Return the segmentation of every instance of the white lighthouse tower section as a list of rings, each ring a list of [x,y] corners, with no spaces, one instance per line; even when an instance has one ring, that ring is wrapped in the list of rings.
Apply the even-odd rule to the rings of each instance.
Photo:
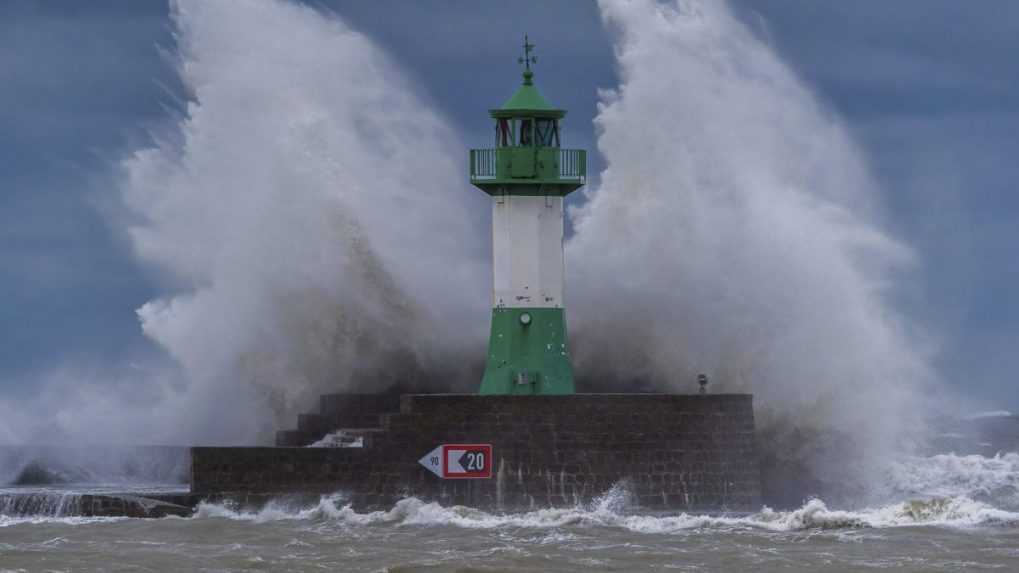
[[[563,308],[564,267],[563,240],[563,198],[554,196],[497,195],[493,201],[493,260],[494,274],[493,307],[524,308]]]

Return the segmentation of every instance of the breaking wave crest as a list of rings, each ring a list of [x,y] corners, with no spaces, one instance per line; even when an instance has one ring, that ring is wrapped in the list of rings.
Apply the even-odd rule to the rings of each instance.
[[[322,497],[315,505],[301,509],[288,509],[271,503],[259,511],[244,511],[231,508],[228,504],[202,503],[194,517],[201,519],[226,519],[259,523],[282,521],[313,521],[338,523],[350,527],[381,525],[406,526],[448,526],[471,529],[524,528],[542,529],[607,527],[647,534],[665,534],[701,530],[757,530],[774,532],[928,526],[969,527],[978,526],[1019,527],[1019,513],[1004,510],[964,497],[909,501],[871,509],[848,511],[830,509],[823,500],[815,499],[792,511],[777,511],[767,508],[748,516],[732,516],[699,514],[651,515],[631,513],[601,502],[586,506],[542,509],[521,513],[498,514],[464,506],[447,507],[415,498],[400,499],[390,510],[359,513],[353,510],[341,494]],[[68,525],[83,525],[123,521],[130,518],[35,515],[9,516],[0,514],[0,528],[18,525],[57,523]]]
[[[916,457],[893,464],[888,473],[891,490],[901,496],[922,495],[948,497],[965,497],[992,503],[996,506],[1019,511],[1019,453],[1012,452],[992,456],[942,454],[924,458]]]
[[[390,510],[359,513],[351,508],[342,494],[323,496],[312,507],[290,508],[280,503],[271,503],[257,511],[238,510],[226,504],[206,503],[200,505],[196,514],[197,518],[222,518],[260,523],[288,520],[329,521],[352,527],[375,525],[410,526],[449,526],[470,529],[523,528],[548,529],[568,527],[588,528],[595,527],[618,528],[638,533],[665,534],[699,530],[736,530],[743,529],[776,532],[926,526],[970,527],[975,526],[1019,526],[1019,513],[997,508],[989,503],[962,496],[915,499],[881,506],[850,511],[829,508],[823,500],[811,499],[798,508],[788,511],[777,511],[766,507],[750,515],[672,514],[644,513],[630,504],[630,497],[624,486],[617,486],[591,504],[562,508],[547,508],[518,513],[494,513],[464,506],[446,506],[412,497],[399,500]]]
[[[314,507],[292,511],[270,506],[255,512],[237,511],[220,504],[202,504],[197,514],[198,518],[221,518],[257,522],[292,520],[336,521],[351,526],[386,524],[400,526],[451,526],[469,529],[592,527],[620,528],[639,533],[660,534],[701,529],[753,529],[779,532],[824,529],[876,528],[914,526],[975,526],[982,525],[1019,526],[1019,513],[998,509],[987,504],[964,497],[909,501],[871,509],[848,511],[830,509],[822,500],[813,499],[793,511],[777,511],[767,508],[747,516],[736,517],[699,514],[657,515],[630,514],[598,504],[588,507],[552,508],[520,513],[498,514],[464,506],[447,507],[415,498],[400,499],[390,510],[359,513],[343,503],[343,496],[324,496]]]
[[[233,502],[202,502],[195,511],[196,519],[226,519],[257,524],[288,521],[314,522],[347,527],[387,526],[402,527],[420,526],[477,529],[522,528],[545,529],[572,528],[612,528],[647,534],[663,534],[702,530],[720,531],[747,530],[785,532],[902,527],[928,527],[1019,526],[1019,452],[990,457],[945,455],[905,459],[887,469],[888,489],[895,492],[889,501],[863,508],[840,509],[819,498],[810,499],[797,508],[781,511],[766,507],[752,514],[703,514],[650,512],[636,504],[625,483],[620,483],[591,503],[559,508],[546,508],[514,513],[492,512],[465,506],[446,506],[412,497],[402,499],[386,510],[361,512],[354,510],[346,495],[339,493],[319,497],[309,503],[308,498],[286,497],[273,500],[259,509],[243,509]],[[0,527],[24,524],[57,523],[75,525],[112,522],[127,518],[98,518],[74,516],[76,497],[69,492],[50,492],[32,496],[22,495],[0,499]]]

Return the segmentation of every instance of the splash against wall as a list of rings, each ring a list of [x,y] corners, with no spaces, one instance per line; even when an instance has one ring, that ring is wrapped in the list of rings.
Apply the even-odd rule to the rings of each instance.
[[[166,442],[245,443],[260,441],[321,393],[439,378],[445,389],[474,389],[484,345],[489,274],[484,199],[466,188],[462,142],[382,50],[335,15],[281,0],[228,5],[182,0],[171,4],[177,33],[176,64],[191,97],[184,114],[123,163],[123,199],[140,220],[129,231],[139,261],[164,273],[168,294],[139,309],[143,330],[175,359],[181,371],[137,380],[134,390],[149,397],[144,415],[127,415],[136,408],[80,384],[74,404],[49,401],[46,414],[64,435]],[[588,202],[573,214],[576,234],[567,245],[568,300],[578,379],[621,390],[643,386],[688,391],[697,372],[709,372],[715,390],[754,391],[764,418],[811,432],[829,427],[852,436],[856,453],[879,454],[910,438],[926,391],[935,382],[926,347],[886,299],[896,278],[915,262],[912,253],[881,226],[880,195],[848,133],[777,56],[720,2],[601,3],[616,49],[621,85],[604,93],[596,125],[607,168]]]
[[[574,214],[576,235],[566,246],[579,378],[646,381],[657,387],[691,390],[697,372],[709,372],[718,390],[753,391],[764,417],[812,432],[824,427],[852,435],[852,447],[871,455],[890,452],[910,439],[924,409],[924,394],[934,379],[926,348],[887,299],[897,275],[914,264],[914,254],[881,227],[880,194],[859,152],[838,119],[823,109],[810,91],[769,47],[737,20],[723,2],[601,2],[604,20],[615,39],[621,86],[603,93],[598,117],[599,147],[608,165],[589,201]]]

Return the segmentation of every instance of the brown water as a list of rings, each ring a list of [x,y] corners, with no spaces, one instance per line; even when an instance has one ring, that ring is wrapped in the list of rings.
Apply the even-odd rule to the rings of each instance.
[[[218,505],[201,505],[196,517],[150,520],[28,516],[2,518],[0,522],[0,571],[592,571],[676,570],[681,571],[845,571],[878,570],[927,571],[1019,570],[1019,516],[967,498],[896,504],[858,512],[833,511],[815,500],[792,512],[765,511],[747,516],[699,516],[680,514],[648,514],[626,507],[625,492],[614,492],[587,508],[549,509],[517,514],[496,514],[463,507],[444,507],[407,498],[386,512],[357,513],[344,506],[342,496],[330,496],[309,507],[289,507],[281,502],[249,514]]]

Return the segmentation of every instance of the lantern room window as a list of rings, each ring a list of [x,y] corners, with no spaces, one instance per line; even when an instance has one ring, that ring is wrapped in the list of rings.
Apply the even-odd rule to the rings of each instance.
[[[496,120],[495,131],[496,147],[511,147],[516,146],[529,147],[533,146],[548,147],[560,147],[560,138],[557,119],[531,118],[500,118]]]
[[[547,147],[559,147],[559,143],[558,122],[553,119],[537,119],[535,126],[537,145]]]
[[[533,132],[533,128],[534,120],[528,118],[520,120],[520,137],[519,146],[532,146],[534,141]]]
[[[513,143],[514,137],[511,120],[503,118],[497,120],[496,129],[496,147],[508,147]]]

